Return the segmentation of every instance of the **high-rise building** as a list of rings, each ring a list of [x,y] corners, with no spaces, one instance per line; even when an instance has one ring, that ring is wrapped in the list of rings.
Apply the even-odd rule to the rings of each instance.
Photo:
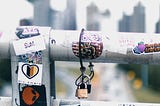
[[[28,26],[32,25],[32,20],[30,19],[21,19],[19,23],[20,26]]]
[[[52,11],[51,14],[51,19],[52,19],[51,23],[51,27],[54,29],[64,29],[64,21],[65,17],[64,19],[65,15],[64,17],[64,12],[61,11],[51,10]]]
[[[160,33],[160,5],[159,7],[159,19],[157,23],[156,24],[156,28],[155,33]]]
[[[77,29],[76,18],[76,0],[67,0],[67,7],[64,12],[64,18],[65,16],[64,25],[64,29],[67,30],[76,30]]]
[[[141,3],[140,1],[137,6],[134,7],[134,10],[133,15],[130,16],[123,14],[123,18],[119,21],[119,31],[122,32],[145,32],[145,8]]]
[[[156,29],[155,33],[160,33],[160,18],[156,24]]]
[[[55,29],[59,29],[72,30],[76,30],[77,26],[76,25],[76,0],[67,0],[67,8],[62,12],[63,11],[58,11],[51,9],[50,4],[50,0],[27,0],[32,3],[34,7],[34,12],[33,25],[45,26],[49,26],[54,28]]]
[[[34,15],[33,24],[36,25],[45,26],[49,26],[50,24],[50,0],[36,0],[38,1],[35,0],[34,3]]]
[[[119,31],[122,32],[130,32],[130,24],[131,20],[130,22],[131,18],[130,17],[132,16],[129,16],[124,13],[123,14],[123,19],[119,21]]]
[[[51,15],[52,15],[51,12],[52,12],[50,6],[50,0],[27,0],[32,3],[34,8],[34,12],[33,25],[44,26],[51,26],[51,20],[52,22]]]
[[[134,10],[133,15],[129,16],[128,16],[124,14],[122,20],[119,21],[119,31],[122,32],[145,32],[145,8],[141,3],[140,1],[137,6],[134,7]],[[148,87],[148,65],[143,64],[145,65],[141,65],[141,72],[144,74],[141,74],[142,81],[143,83],[143,87]]]
[[[96,31],[100,30],[100,28],[99,15],[100,15],[98,7],[92,2],[87,8],[87,30],[92,30]]]

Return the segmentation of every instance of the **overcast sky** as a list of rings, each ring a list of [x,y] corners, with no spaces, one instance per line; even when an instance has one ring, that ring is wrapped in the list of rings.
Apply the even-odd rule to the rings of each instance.
[[[160,0],[77,0],[77,13],[78,29],[85,27],[86,21],[86,16],[85,7],[89,5],[92,1],[94,1],[102,12],[106,9],[109,9],[111,13],[111,17],[110,18],[102,19],[103,26],[102,30],[111,31],[117,31],[117,23],[122,17],[123,12],[124,12],[129,15],[132,14],[134,5],[137,5],[138,1],[141,1],[142,3],[146,8],[146,32],[151,33],[155,32],[155,23],[158,21],[159,17],[159,12]],[[25,0],[2,0],[0,4],[0,11],[1,15],[0,22],[0,30],[5,30],[12,29],[19,25],[19,20],[23,18],[32,18],[33,16],[33,6]],[[51,6],[59,10],[63,10],[65,7],[66,0],[51,0]]]
[[[123,12],[127,14],[127,15],[131,15],[133,12],[133,7],[137,5],[139,1],[145,6],[146,20],[146,32],[149,33],[154,33],[155,31],[155,23],[158,21],[160,12],[159,13],[160,0],[77,0],[77,13],[78,29],[85,27],[86,23],[86,12],[85,7],[89,5],[92,2],[96,3],[96,4],[102,13],[104,11],[107,9],[109,9],[111,13],[111,18],[101,19],[102,25],[102,30],[109,31],[118,31],[118,21],[122,18]],[[55,9],[62,10],[65,8],[65,4],[66,0],[51,0],[51,6],[55,8]]]
[[[28,0],[4,0],[0,2],[0,15],[1,13],[0,18],[0,30],[4,30],[13,29],[15,27],[19,25],[19,20],[26,17],[26,18],[34,16],[33,15],[33,11],[32,11],[33,9],[31,4],[26,1]]]

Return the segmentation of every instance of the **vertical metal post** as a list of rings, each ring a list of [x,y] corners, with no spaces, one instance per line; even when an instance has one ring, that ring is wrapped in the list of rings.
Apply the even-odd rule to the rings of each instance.
[[[13,46],[14,45],[10,44],[10,48],[11,58],[11,66],[12,80],[12,106],[17,106],[17,104],[20,104],[19,92],[17,80],[18,76],[17,71],[18,73],[17,69],[18,71],[18,60],[14,52]]]
[[[142,77],[143,87],[147,88],[148,86],[148,65],[146,64],[144,64],[141,66],[142,70],[141,68],[141,73]]]
[[[49,36],[50,28],[48,27],[44,28],[38,27],[41,29],[39,29],[41,34],[43,34],[45,42],[46,42],[46,49],[42,51],[42,62],[43,70],[42,70],[43,72],[42,83],[45,87],[46,93],[46,101],[47,106],[51,106],[50,89],[51,88],[50,85],[50,66],[49,62],[50,64],[49,53]],[[19,92],[20,90],[18,82],[18,59],[15,53],[12,42],[10,45],[11,60],[11,64],[12,80],[12,106],[16,106],[20,105],[20,96]]]
[[[55,61],[51,59],[51,50],[50,52],[51,48],[51,44],[53,43],[52,39],[53,40],[51,37],[51,35],[53,30],[52,29],[50,33],[50,37],[49,41],[50,39],[49,44],[49,51],[50,65],[50,90],[51,102],[51,106],[53,106],[54,105],[53,100],[56,99],[56,81],[55,70],[56,72],[55,67]]]
[[[56,99],[56,83],[55,70],[56,72],[55,67],[55,61],[52,61],[50,64],[50,90],[52,91],[50,91],[52,99]]]

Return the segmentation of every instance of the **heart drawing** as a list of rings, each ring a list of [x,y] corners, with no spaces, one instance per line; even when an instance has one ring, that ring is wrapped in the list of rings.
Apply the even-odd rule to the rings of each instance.
[[[36,76],[39,72],[39,67],[37,65],[23,64],[22,67],[22,71],[25,76],[29,79],[31,79]]]

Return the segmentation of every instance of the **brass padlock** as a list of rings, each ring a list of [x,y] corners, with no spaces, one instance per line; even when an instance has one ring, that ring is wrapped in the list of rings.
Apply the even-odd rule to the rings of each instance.
[[[79,99],[83,99],[88,98],[88,91],[85,87],[85,89],[77,89],[77,96]]]
[[[79,98],[77,99],[83,99],[88,98],[88,91],[85,83],[82,83],[77,87],[75,96]]]

